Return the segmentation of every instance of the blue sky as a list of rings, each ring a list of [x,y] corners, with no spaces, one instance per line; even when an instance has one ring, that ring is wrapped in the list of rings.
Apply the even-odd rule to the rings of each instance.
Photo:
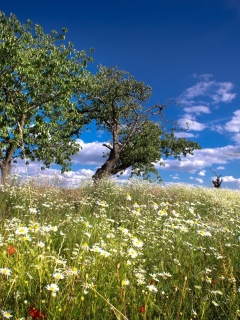
[[[96,50],[91,55],[96,62],[88,64],[88,70],[96,74],[98,64],[110,67],[115,66],[128,72],[138,80],[152,87],[152,96],[145,105],[145,108],[158,104],[164,104],[168,98],[178,98],[181,105],[172,105],[165,109],[164,114],[168,120],[175,120],[182,128],[186,128],[186,121],[190,122],[190,129],[186,132],[176,132],[176,137],[183,137],[198,142],[203,149],[194,151],[194,156],[181,157],[181,162],[171,156],[167,159],[163,158],[164,167],[156,163],[155,166],[165,183],[183,183],[206,187],[213,187],[211,180],[216,179],[210,168],[223,178],[222,188],[240,189],[240,156],[226,154],[231,153],[240,153],[240,44],[239,40],[240,28],[240,0],[204,0],[132,1],[89,1],[74,0],[70,2],[49,1],[43,0],[38,4],[33,1],[12,1],[1,2],[0,9],[8,18],[11,12],[16,15],[18,20],[24,25],[29,18],[33,23],[33,33],[35,24],[40,24],[45,34],[50,34],[52,30],[57,30],[60,34],[63,27],[68,29],[64,43],[72,42],[78,51],[88,50],[92,47]],[[110,137],[103,131],[97,131],[93,120],[89,129],[77,140],[83,148],[78,155],[72,156],[73,164],[72,171],[66,174],[69,185],[77,185],[79,180],[94,173],[106,160],[101,155],[109,150],[101,145]],[[27,173],[31,176],[41,174],[51,176],[55,173],[60,174],[62,167],[52,164],[50,169],[40,170],[42,162],[30,162]],[[16,168],[20,174],[25,174],[24,160],[19,159]],[[130,168],[124,172],[121,181],[130,177]],[[150,120],[159,121],[152,116]],[[60,41],[54,44],[60,45]]]

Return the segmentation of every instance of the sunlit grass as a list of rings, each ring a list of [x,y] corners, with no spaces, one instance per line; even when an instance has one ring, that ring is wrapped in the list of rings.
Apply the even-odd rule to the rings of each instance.
[[[34,319],[152,319],[238,319],[240,299],[239,269],[240,265],[239,246],[240,220],[240,195],[238,191],[219,189],[193,188],[182,185],[164,187],[160,185],[151,185],[135,179],[125,186],[118,185],[114,181],[106,180],[93,186],[89,181],[85,181],[79,188],[67,189],[35,179],[30,184],[15,182],[0,191],[0,247],[0,318],[5,319]]]

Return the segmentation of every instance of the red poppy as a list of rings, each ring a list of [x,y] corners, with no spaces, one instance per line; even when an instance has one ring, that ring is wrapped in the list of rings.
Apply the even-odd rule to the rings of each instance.
[[[44,319],[44,313],[41,311],[35,308],[34,305],[31,305],[28,309],[28,311],[30,315],[32,318],[33,319]]]
[[[215,284],[218,282],[215,280],[213,280],[212,283]]]
[[[8,253],[8,254],[12,255],[12,253],[13,255],[16,249],[14,247],[10,246],[9,245],[7,249]]]
[[[142,306],[139,307],[139,312],[142,313],[146,312],[145,311],[145,308]]]
[[[150,281],[149,285],[150,283],[150,285],[154,285],[155,282],[154,281]]]

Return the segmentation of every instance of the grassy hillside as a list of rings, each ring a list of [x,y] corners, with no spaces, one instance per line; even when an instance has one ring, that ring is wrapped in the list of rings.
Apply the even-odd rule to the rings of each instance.
[[[240,193],[236,191],[219,189],[192,188],[181,185],[165,187],[155,186],[133,179],[129,185],[122,186],[106,180],[94,186],[87,182],[72,190],[33,181],[28,184],[16,183],[0,190],[0,246],[0,299],[1,319],[92,319],[150,319],[237,319],[240,314],[240,265],[239,244],[240,222]]]

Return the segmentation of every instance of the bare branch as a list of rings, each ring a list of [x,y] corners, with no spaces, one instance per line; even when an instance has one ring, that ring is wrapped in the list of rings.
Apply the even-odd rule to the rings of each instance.
[[[140,119],[140,116],[138,115],[136,120],[131,130],[131,131],[123,145],[121,146],[120,151],[121,152],[125,147],[128,142],[131,138],[134,133],[135,133],[137,124],[139,119]]]
[[[111,146],[104,144],[101,146],[104,146],[110,149],[110,150],[114,150],[113,149]]]

